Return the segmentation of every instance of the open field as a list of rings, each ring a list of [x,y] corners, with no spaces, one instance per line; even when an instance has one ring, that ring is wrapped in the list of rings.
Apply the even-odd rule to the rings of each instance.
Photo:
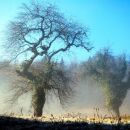
[[[27,116],[13,115],[13,114],[9,116],[0,116],[0,130],[48,130],[46,129],[52,130],[50,129],[57,130],[130,130],[130,116],[124,116],[120,118],[120,120],[115,119],[117,118],[111,117],[94,117],[88,118],[87,116],[81,117],[81,115],[79,114],[75,115],[69,114],[67,114],[63,116],[55,117],[52,115],[48,116],[44,116],[37,118],[31,116]]]

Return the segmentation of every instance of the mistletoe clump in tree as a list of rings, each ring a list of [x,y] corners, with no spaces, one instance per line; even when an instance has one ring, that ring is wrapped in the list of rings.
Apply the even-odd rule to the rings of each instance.
[[[7,38],[6,47],[10,50],[7,52],[11,52],[12,59],[17,59],[21,56],[22,63],[20,68],[15,70],[22,80],[13,87],[14,93],[15,91],[12,101],[18,100],[18,97],[30,91],[32,92],[32,104],[34,111],[34,116],[41,116],[43,107],[45,103],[45,99],[47,92],[52,90],[59,98],[62,105],[68,98],[72,93],[72,88],[70,84],[72,77],[70,77],[70,74],[67,74],[67,69],[65,72],[63,66],[62,69],[59,66],[59,64],[54,62],[54,58],[57,54],[66,52],[73,47],[78,48],[80,47],[88,51],[92,49],[88,42],[87,33],[87,29],[77,24],[71,20],[67,20],[62,13],[59,12],[56,7],[50,4],[43,3],[32,3],[28,5],[23,4],[21,12],[19,12],[17,17],[12,21],[10,23],[7,30]],[[37,58],[40,61],[42,58],[42,62],[37,62],[37,66],[34,65]],[[25,60],[24,55],[25,53],[27,60]]]
[[[124,99],[126,96],[127,92],[130,87],[130,83],[129,68],[129,64],[124,55],[121,55],[116,57],[111,54],[113,53],[110,53],[109,49],[103,49],[105,50],[96,53],[93,57],[89,59],[85,65],[86,72],[84,72],[94,80],[98,82],[99,86],[101,86],[104,92],[105,97],[106,101],[106,105],[109,110],[113,110],[119,118],[120,114],[119,109],[122,104]]]

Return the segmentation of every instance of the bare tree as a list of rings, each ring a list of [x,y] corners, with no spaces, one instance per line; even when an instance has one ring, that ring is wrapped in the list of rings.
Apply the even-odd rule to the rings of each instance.
[[[16,99],[24,93],[31,90],[33,91],[32,98],[32,105],[34,109],[34,116],[42,116],[42,109],[45,103],[45,99],[46,91],[51,90],[56,90],[57,95],[62,103],[64,102],[66,97],[71,93],[70,80],[69,76],[67,76],[65,71],[64,71],[58,67],[59,65],[54,62],[53,59],[57,54],[68,51],[69,49],[73,47],[77,48],[80,47],[88,51],[93,48],[89,45],[87,34],[87,29],[79,25],[71,20],[67,20],[62,13],[60,13],[56,7],[50,4],[46,5],[46,3],[32,3],[28,5],[23,4],[21,12],[19,12],[15,20],[11,21],[8,27],[7,32],[7,37],[6,48],[9,48],[9,52],[11,52],[12,59],[18,59],[21,55],[23,63],[20,68],[16,70],[19,75],[29,81],[27,87],[17,87],[19,92],[14,97]],[[46,61],[42,62],[44,66],[38,70],[39,66],[35,67],[32,69],[34,62],[37,58],[42,59],[46,59]],[[23,56],[26,52],[28,60],[25,60]],[[32,71],[36,69],[38,71]],[[18,89],[20,88],[23,90]],[[15,89],[16,91],[16,86]]]
[[[129,85],[130,81],[130,76],[127,75],[128,71],[129,65],[124,55],[118,56],[116,57],[111,54],[109,50],[110,49],[104,49],[103,51],[97,52],[97,54],[93,57],[88,60],[85,65],[85,71],[86,69],[85,75],[87,75],[99,83],[99,86],[101,86],[104,92],[105,97],[106,101],[106,105],[108,109],[112,109],[116,114],[119,118],[120,114],[119,109],[122,104],[124,99],[126,96],[127,92],[130,87]],[[127,77],[127,80],[123,80],[126,79]]]

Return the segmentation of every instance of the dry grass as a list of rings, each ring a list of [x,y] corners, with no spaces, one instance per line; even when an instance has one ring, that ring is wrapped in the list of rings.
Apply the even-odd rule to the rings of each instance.
[[[106,115],[102,116],[102,115],[97,113],[90,117],[89,117],[86,115],[79,113],[68,113],[63,115],[57,116],[52,114],[50,115],[44,115],[41,117],[35,117],[31,115],[27,115],[19,114],[12,113],[8,114],[1,115],[3,116],[15,117],[17,118],[26,119],[33,120],[31,121],[35,120],[43,122],[47,121],[48,122],[70,122],[68,121],[73,122],[85,122],[90,124],[93,123],[109,124],[119,124],[117,123],[124,124],[130,124],[130,116],[128,115],[123,115],[119,118],[116,117],[112,115],[113,116],[108,116]]]
[[[30,115],[17,115],[13,113],[8,114],[10,115],[6,115],[0,116],[0,130],[44,130],[42,129],[47,130],[69,130],[130,130],[130,116],[127,116],[125,115],[120,118],[120,120],[115,117],[109,117],[105,116],[103,117],[99,115],[95,114],[94,115],[93,117],[88,117],[85,115],[80,114],[82,113],[69,113],[59,116],[50,115],[46,115],[37,118]]]

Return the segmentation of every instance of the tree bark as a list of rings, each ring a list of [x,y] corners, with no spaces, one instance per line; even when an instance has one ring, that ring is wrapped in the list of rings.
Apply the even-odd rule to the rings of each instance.
[[[114,109],[114,111],[118,119],[120,116],[120,114],[119,107],[118,107]]]
[[[43,110],[44,105],[46,100],[45,95],[45,93],[43,87],[39,87],[35,86],[33,89],[32,98],[32,106],[34,111],[34,115],[35,117],[39,117],[42,116]]]

